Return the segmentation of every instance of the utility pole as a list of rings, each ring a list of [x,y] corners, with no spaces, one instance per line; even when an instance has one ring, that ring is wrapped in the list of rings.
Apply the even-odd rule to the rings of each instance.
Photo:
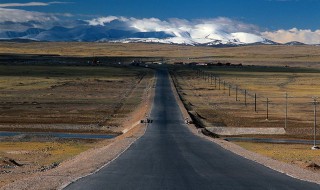
[[[257,112],[257,97],[256,92],[254,97],[255,105],[255,112]]]
[[[245,106],[247,106],[247,90],[245,90]]]
[[[216,76],[214,77],[215,83],[215,90],[217,86],[216,82],[217,82]]]
[[[267,98],[267,111],[266,120],[270,119],[269,118],[269,98]]]
[[[317,105],[319,102],[317,101],[317,97],[313,97],[314,111],[314,144],[312,148],[312,150],[318,150],[319,148],[316,144],[316,137],[317,133],[316,135],[317,131],[316,129],[317,121]]]
[[[288,109],[288,94],[286,91],[285,96],[286,100],[285,111],[285,129],[287,129],[287,123]]]
[[[236,101],[238,101],[238,86],[236,86]]]
[[[220,89],[221,84],[221,80],[219,76],[219,91],[221,88]]]
[[[229,96],[231,96],[231,84],[229,84]]]

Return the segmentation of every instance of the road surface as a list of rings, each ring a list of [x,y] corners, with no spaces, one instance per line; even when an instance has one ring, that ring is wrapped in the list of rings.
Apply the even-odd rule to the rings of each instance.
[[[274,171],[254,162],[236,155],[224,149],[213,143],[194,135],[188,130],[171,89],[167,73],[164,69],[157,72],[158,81],[157,79],[156,92],[153,108],[151,114],[153,121],[149,126],[144,136],[138,140],[125,152],[118,158],[95,174],[89,176],[81,179],[71,184],[64,189],[69,190],[93,190],[106,189],[115,190],[119,189],[128,190],[157,190],[173,189],[178,190],[193,190],[215,189],[220,190],[224,189],[243,190],[260,190],[264,189],[273,190],[309,190],[320,189],[319,185],[294,179],[278,172]]]

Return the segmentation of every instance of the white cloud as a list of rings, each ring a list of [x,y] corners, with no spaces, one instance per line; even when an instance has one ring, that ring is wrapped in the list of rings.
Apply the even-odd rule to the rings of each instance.
[[[115,20],[123,21],[124,22],[130,20],[124,17],[109,16],[107,17],[103,17],[97,18],[90,20],[86,21],[90,24],[88,25],[92,25],[95,26],[100,25],[102,26]]]
[[[28,11],[19,9],[15,9],[3,8],[0,7],[0,32],[7,31],[23,31],[28,29],[29,28],[41,28],[48,29],[54,26],[62,26],[69,27],[76,26],[77,22],[77,20],[67,19],[64,18],[69,18],[74,16],[74,15],[67,13],[45,13],[32,11]]]
[[[10,21],[11,22],[20,22],[37,21],[42,22],[55,21],[59,19],[56,16],[44,13],[38,12],[27,11],[18,9],[14,9],[0,8],[0,22]]]
[[[7,31],[23,31],[29,28],[50,28],[56,25],[58,25],[64,22],[62,17],[71,17],[74,15],[67,13],[47,13],[32,11],[28,11],[15,8],[7,8],[10,7],[16,7],[39,6],[48,6],[52,4],[64,4],[69,2],[51,1],[53,2],[40,2],[18,3],[0,3],[0,32]],[[65,21],[66,23],[70,21]]]
[[[52,1],[48,3],[33,2],[21,4],[12,3],[0,4],[0,28],[0,32],[7,31],[23,31],[32,27],[49,29],[54,26],[75,27],[80,25],[102,26],[106,29],[114,29],[144,32],[157,32],[161,31],[181,39],[190,39],[204,43],[214,39],[224,41],[235,38],[242,42],[254,43],[256,41],[260,41],[262,40],[261,36],[276,42],[283,43],[294,41],[299,41],[308,44],[320,44],[320,30],[297,29],[270,31],[261,32],[261,30],[257,25],[250,24],[224,17],[221,17],[209,19],[196,19],[190,20],[174,18],[163,20],[156,18],[140,18],[117,16],[100,17],[85,21],[75,20],[67,17],[73,17],[77,16],[66,13],[64,14],[57,14],[37,12],[10,8],[1,8],[2,7],[17,6],[32,6],[30,5],[47,6],[42,4],[65,3]]]
[[[289,30],[285,30],[269,31],[261,33],[265,38],[281,43],[285,43],[293,41],[297,41],[308,44],[319,44],[320,42],[320,30],[316,30],[314,31],[307,29],[301,29],[293,28]]]
[[[52,2],[36,2],[20,3],[0,3],[0,7],[21,7],[36,6],[48,6],[54,4],[62,4],[71,3],[69,2],[64,2],[54,1]]]
[[[204,19],[188,20],[175,18],[166,20],[161,20],[157,18],[144,18],[140,19],[131,17],[132,18],[112,16],[103,17],[97,18],[87,21],[91,25],[95,26],[96,25],[107,26],[111,25],[116,21],[122,23],[121,27],[125,26],[129,29],[133,29],[142,32],[163,31],[169,34],[173,34],[178,37],[186,37],[186,35],[191,35],[192,38],[204,38],[211,34],[219,33],[219,35],[223,34],[239,32],[248,32],[258,34],[259,27],[249,24],[223,17],[220,17],[212,19]],[[229,36],[225,36],[226,38]]]

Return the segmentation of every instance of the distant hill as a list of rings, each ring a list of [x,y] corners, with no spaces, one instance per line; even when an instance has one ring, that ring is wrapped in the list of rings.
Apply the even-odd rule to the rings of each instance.
[[[0,42],[13,42],[24,43],[33,42],[37,42],[35,40],[27,39],[13,38],[15,39],[0,39]]]
[[[300,45],[307,45],[301,42],[296,41],[292,41],[284,44],[285,45],[293,46]]]

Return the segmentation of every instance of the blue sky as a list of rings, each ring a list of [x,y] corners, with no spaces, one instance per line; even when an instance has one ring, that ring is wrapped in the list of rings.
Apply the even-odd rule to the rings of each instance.
[[[320,37],[320,0],[76,0],[78,1],[70,0],[52,1],[44,0],[40,1],[16,0],[0,0],[0,23],[9,19],[11,13],[13,18],[20,14],[19,11],[26,11],[29,13],[36,13],[40,16],[55,16],[62,20],[78,20],[76,19],[88,20],[101,17],[114,16],[133,17],[139,19],[155,17],[161,20],[167,20],[173,18],[192,20],[197,19],[213,19],[223,17],[239,22],[246,23],[249,25],[255,25],[259,30],[270,38],[279,38],[294,33],[299,36],[301,31],[308,39],[312,33],[314,39]],[[16,10],[16,14],[11,11],[8,10]],[[10,20],[22,20],[20,18]]]
[[[142,18],[154,17],[162,19],[172,18],[193,19],[224,17],[240,20],[266,28],[271,30],[296,28],[305,29],[310,29],[314,30],[319,28],[320,24],[320,0],[88,0],[79,0],[75,1],[65,1],[71,4],[52,4],[48,6],[41,6],[19,7],[21,9],[35,11],[54,13],[67,13],[92,16],[107,16],[111,15],[131,17]],[[31,2],[26,0],[0,0],[0,3],[26,3]],[[43,2],[51,2],[49,1],[40,1]]]

